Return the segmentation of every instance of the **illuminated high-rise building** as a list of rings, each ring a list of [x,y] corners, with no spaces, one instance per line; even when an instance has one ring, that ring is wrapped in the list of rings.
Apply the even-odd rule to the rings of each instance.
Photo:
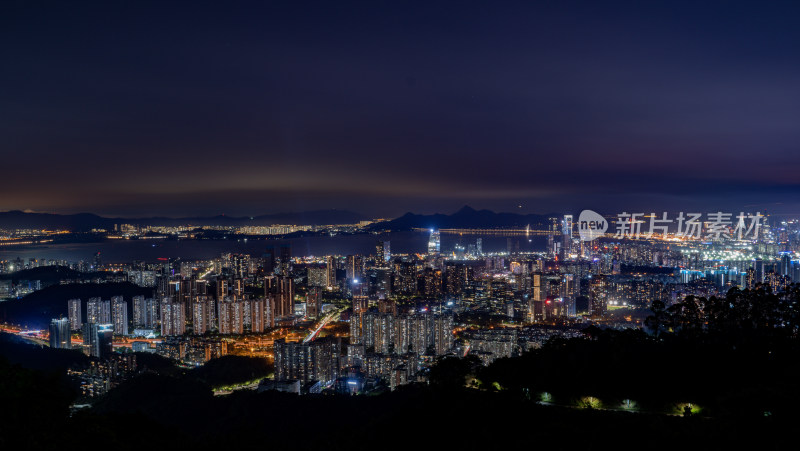
[[[157,327],[160,318],[159,311],[159,304],[154,298],[144,298],[144,296],[135,296],[133,299],[133,322],[134,328],[147,328],[149,329]]]
[[[572,274],[564,274],[561,283],[561,296],[564,308],[564,314],[567,316],[574,317],[577,313],[575,300],[579,292],[579,280]]]
[[[216,285],[216,296],[217,302],[221,302],[225,298],[228,296],[228,283],[226,279],[222,278],[218,278]]]
[[[762,258],[756,258],[753,266],[755,270],[755,279],[756,283],[764,283],[765,279],[765,269],[764,262]]]
[[[562,222],[562,239],[561,252],[562,256],[567,256],[571,252],[573,232],[573,219],[572,215],[564,215]]]
[[[147,299],[143,296],[134,296],[132,300],[133,324],[133,328],[150,328],[154,327],[158,320],[157,308],[152,308],[157,305],[153,299]]]
[[[423,272],[423,291],[425,296],[432,299],[439,299],[442,295],[442,288],[443,284],[442,279],[442,270],[431,268],[425,268]]]
[[[558,255],[561,245],[561,241],[556,239],[556,238],[559,233],[559,222],[558,218],[554,217],[548,218],[549,224],[548,229],[547,244],[548,252],[552,255]]]
[[[257,298],[249,301],[249,305],[251,312],[250,316],[251,320],[250,325],[250,331],[254,333],[261,333],[265,330],[266,326],[267,315],[266,310],[267,302],[265,298]]]
[[[453,315],[436,315],[434,318],[434,348],[436,355],[443,355],[448,353],[452,349],[454,341],[453,330]]]
[[[280,381],[292,379],[298,379],[304,382],[317,381],[325,385],[331,383],[339,376],[341,347],[341,340],[333,337],[328,337],[308,342],[287,342],[283,339],[275,340],[274,345],[275,367],[275,380]]]
[[[412,295],[416,293],[418,289],[417,276],[417,266],[415,262],[401,261],[395,261],[394,266],[393,292],[395,292],[406,295]]]
[[[323,288],[327,286],[327,269],[324,267],[313,266],[309,266],[307,270],[307,282],[309,287],[323,287]]]
[[[237,300],[235,298],[230,301],[230,307],[229,311],[231,316],[230,320],[231,328],[231,333],[236,334],[243,334],[245,329],[245,314],[246,302]]]
[[[453,315],[435,315],[428,311],[399,315],[390,310],[376,311],[371,311],[351,317],[351,342],[363,347],[368,353],[387,354],[404,354],[409,353],[442,355],[451,351],[454,342],[453,331]],[[358,334],[357,341],[352,338],[353,333]],[[357,320],[360,328],[352,322]]]
[[[366,349],[372,352],[383,354],[388,354],[393,347],[394,341],[394,330],[395,316],[387,313],[374,312],[370,312],[364,315],[363,334],[363,342]]]
[[[390,241],[378,241],[376,248],[376,265],[381,265],[391,260]]]
[[[590,280],[589,284],[591,316],[594,318],[601,318],[606,316],[608,305],[608,282],[606,276],[602,275],[594,275]]]
[[[356,280],[360,280],[364,278],[364,268],[363,257],[356,255],[348,255],[346,259],[346,278],[348,282]]]
[[[115,334],[120,335],[128,335],[128,305],[122,296],[116,296],[111,298],[112,322]]]
[[[448,295],[458,297],[462,295],[472,283],[473,275],[473,269],[471,266],[461,263],[456,263],[448,262],[445,266],[445,291]]]
[[[328,256],[326,261],[327,279],[327,288],[330,290],[335,288],[337,284],[336,277],[336,262],[334,256]]]
[[[441,249],[440,236],[440,231],[433,229],[430,230],[430,235],[428,243],[428,255],[438,255]]]
[[[275,327],[275,318],[274,314],[275,310],[274,303],[274,299],[267,296],[264,300],[264,325],[265,329]]]
[[[218,330],[220,334],[231,334],[233,329],[232,321],[233,319],[233,301],[229,298],[218,300],[217,305]]]
[[[107,300],[105,301],[98,297],[90,298],[87,302],[87,308],[86,323],[107,324],[111,323],[111,303]]]
[[[71,349],[71,325],[69,319],[65,318],[58,319],[52,319],[49,328],[49,342],[51,348],[64,349]]]
[[[233,279],[230,286],[232,295],[235,300],[243,300],[245,292],[244,289],[244,280],[238,277]]]
[[[83,346],[87,354],[93,357],[97,357],[103,359],[110,357],[113,351],[113,324],[105,324],[85,323],[83,326]]]
[[[192,304],[192,316],[193,332],[196,334],[203,334],[214,329],[216,325],[215,316],[215,306],[214,297],[204,295],[198,297]]]
[[[307,294],[306,301],[306,313],[309,318],[317,318],[321,317],[322,299],[322,289],[319,287],[310,287]]]
[[[782,253],[781,256],[780,271],[780,275],[792,277],[791,257],[791,253]]]
[[[294,281],[290,277],[274,276],[267,276],[264,281],[265,297],[273,300],[274,314],[275,318],[285,317],[294,315],[294,306],[295,286]]]
[[[71,330],[80,330],[82,322],[82,316],[81,299],[70,299],[68,302],[68,316]]]
[[[530,291],[528,299],[528,321],[533,322],[539,322],[545,319],[545,313],[543,304],[544,298],[544,294],[542,288],[542,275],[539,273],[534,273],[530,275]]]
[[[353,296],[352,301],[352,312],[350,322],[350,344],[363,344],[364,324],[364,316],[368,309],[369,301],[367,296]]]
[[[163,336],[184,335],[186,325],[185,306],[172,298],[167,297],[162,300],[160,308],[161,312],[160,325],[161,323],[161,335]]]

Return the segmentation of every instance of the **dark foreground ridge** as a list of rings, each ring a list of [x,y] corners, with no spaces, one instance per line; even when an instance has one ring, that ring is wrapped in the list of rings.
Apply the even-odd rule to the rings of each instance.
[[[180,369],[162,358],[147,362],[148,370],[110,391],[90,408],[69,412],[76,395],[63,375],[64,366],[85,364],[85,357],[75,351],[60,351],[64,356],[49,355],[58,351],[4,339],[0,361],[0,401],[6,411],[19,413],[0,425],[0,445],[34,448],[75,447],[98,440],[112,449],[138,449],[156,444],[173,449],[231,449],[269,445],[281,449],[373,449],[405,447],[468,449],[499,449],[550,446],[560,449],[703,449],[784,448],[795,442],[794,428],[800,396],[795,379],[800,370],[795,307],[800,296],[797,284],[779,298],[764,287],[741,291],[733,288],[725,298],[688,298],[668,308],[655,302],[645,330],[586,329],[587,339],[551,339],[545,346],[517,357],[498,359],[486,368],[475,358],[442,357],[431,371],[428,384],[412,384],[378,395],[347,396],[331,394],[305,395],[242,390],[216,397],[213,388],[266,376],[272,370],[256,359],[226,356],[195,370]],[[62,363],[54,366],[37,365],[45,361]]]

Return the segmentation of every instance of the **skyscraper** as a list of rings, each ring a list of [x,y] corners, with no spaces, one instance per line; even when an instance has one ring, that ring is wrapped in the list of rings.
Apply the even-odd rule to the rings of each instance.
[[[265,297],[273,300],[274,314],[275,318],[288,316],[294,314],[294,300],[295,290],[294,281],[290,277],[268,276],[264,280]]]
[[[765,271],[764,262],[762,258],[756,258],[754,262],[755,276],[755,283],[764,283],[765,277]]]
[[[226,279],[222,278],[218,278],[216,284],[216,294],[217,302],[221,302],[224,298],[228,296],[228,283]]]
[[[87,308],[86,323],[107,324],[111,323],[111,303],[107,300],[105,301],[100,298],[96,297],[94,298],[90,298],[87,302]]]
[[[333,256],[328,256],[326,264],[327,276],[327,288],[330,290],[336,287],[336,264],[335,260]]]
[[[152,299],[145,299],[144,296],[135,296],[133,299],[133,324],[134,328],[150,328],[154,327],[158,317],[157,310],[157,303]]]
[[[161,323],[161,336],[183,335],[185,332],[185,324],[186,320],[185,315],[185,308],[182,303],[175,301],[172,297],[167,297],[162,300],[160,309],[161,313],[160,323]]]
[[[564,215],[562,223],[562,239],[561,252],[562,256],[567,256],[571,251],[572,244],[573,224],[573,219],[572,215]]]
[[[87,323],[83,325],[83,345],[87,354],[94,357],[102,358],[106,358],[110,357],[113,351],[112,345],[113,333],[113,325],[109,324],[103,324]]]
[[[530,275],[531,281],[530,286],[531,292],[529,293],[528,304],[528,320],[531,322],[536,322],[545,320],[544,315],[543,302],[544,298],[542,288],[542,275],[539,273],[535,273]]]
[[[229,298],[218,300],[217,306],[218,312],[218,329],[220,334],[232,334],[232,320],[233,316],[232,309],[232,305],[233,301]]]
[[[390,241],[378,241],[376,248],[376,265],[381,265],[391,260]]]
[[[607,283],[606,276],[602,275],[594,275],[589,283],[590,299],[591,316],[595,318],[601,318],[605,316],[607,312],[608,303],[607,294]]]
[[[318,287],[310,287],[306,299],[306,313],[309,318],[318,318],[321,316],[322,294],[322,289]]]
[[[49,328],[49,339],[50,347],[60,349],[71,349],[71,330],[70,332],[71,324],[67,318],[61,318],[59,319],[52,319]]]
[[[438,255],[440,252],[440,232],[434,229],[430,229],[430,235],[428,245],[428,255]]]
[[[119,335],[128,335],[128,305],[122,296],[116,296],[111,299],[112,320],[114,332]]]
[[[265,331],[267,315],[265,309],[268,304],[265,298],[260,298],[249,301],[251,312],[251,323],[250,330],[254,333],[260,333]]]
[[[275,366],[275,380],[279,381],[293,379],[298,379],[304,382],[319,381],[324,385],[334,381],[339,376],[340,364],[341,340],[332,337],[328,337],[310,342],[287,342],[283,339],[276,340],[274,344]]]
[[[250,301],[239,301],[227,296],[223,301],[218,303],[218,326],[220,334],[243,334],[245,322],[245,309],[251,309]]]
[[[358,255],[348,255],[346,259],[346,278],[349,282],[355,280],[360,280],[364,278],[364,269],[363,258]]]
[[[782,276],[791,276],[791,253],[782,253],[781,257],[780,272]]]
[[[70,299],[68,302],[68,316],[71,330],[80,330],[82,322],[82,316],[81,299]]]
[[[327,271],[325,267],[320,267],[310,266],[307,270],[307,283],[309,287],[327,287]]]
[[[198,297],[192,304],[192,316],[193,332],[196,334],[202,334],[213,329],[215,325],[215,312],[214,297],[204,295]]]

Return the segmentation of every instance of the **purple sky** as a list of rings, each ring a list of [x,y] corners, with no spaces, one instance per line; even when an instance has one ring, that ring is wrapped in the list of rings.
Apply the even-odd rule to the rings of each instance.
[[[800,214],[800,2],[562,2],[216,2],[5,2],[0,8],[0,93],[0,132],[3,167],[0,209],[132,215],[253,214],[338,207],[376,216],[394,216],[406,212],[450,212],[467,203],[475,208],[542,213],[588,208],[600,210],[749,209]]]

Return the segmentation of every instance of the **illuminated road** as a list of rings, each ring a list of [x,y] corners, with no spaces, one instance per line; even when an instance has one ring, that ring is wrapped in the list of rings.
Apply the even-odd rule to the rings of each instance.
[[[206,272],[199,276],[200,279],[204,279],[212,273],[214,269],[214,265],[212,264],[207,268]]]
[[[308,335],[303,341],[303,344],[313,340],[316,336],[328,323],[336,318],[338,318],[342,311],[340,308],[335,311],[330,313],[321,320],[317,328]]]

